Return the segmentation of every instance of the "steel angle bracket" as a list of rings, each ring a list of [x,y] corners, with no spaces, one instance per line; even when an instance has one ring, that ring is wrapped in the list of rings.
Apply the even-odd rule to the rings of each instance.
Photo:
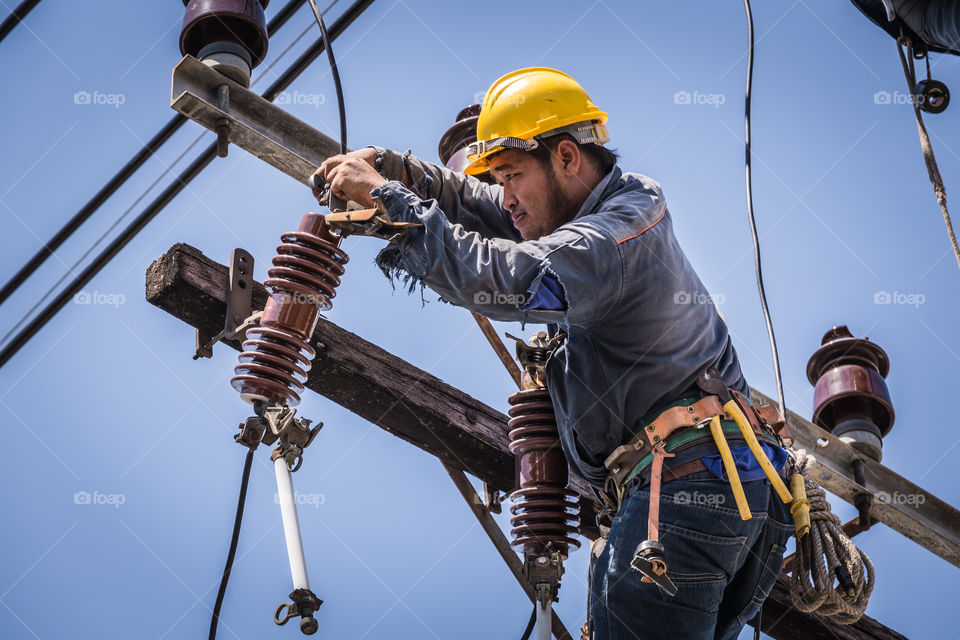
[[[239,335],[242,340],[246,330],[258,322],[259,314],[254,315],[252,310],[253,274],[254,258],[248,251],[236,247],[231,253],[229,272],[229,282],[226,297],[226,305],[224,329],[214,335],[208,335],[196,328],[196,350],[193,360],[203,357],[211,359],[213,345],[223,339],[233,339]]]
[[[172,79],[171,107],[186,117],[202,125],[307,186],[311,175],[324,160],[339,153],[339,144],[330,137],[308,125],[258,94],[244,87],[189,55],[174,67]]]
[[[875,498],[867,507],[871,521],[881,522],[955,566],[960,567],[960,511],[922,488],[877,462],[867,458],[851,446],[820,427],[811,423],[788,409],[788,424],[797,448],[805,449],[815,457],[811,479],[828,491],[855,506],[865,493]],[[751,388],[751,398],[755,404],[776,404],[774,400]]]

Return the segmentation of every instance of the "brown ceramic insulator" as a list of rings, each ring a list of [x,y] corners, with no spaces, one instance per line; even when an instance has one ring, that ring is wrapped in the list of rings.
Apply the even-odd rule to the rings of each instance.
[[[467,157],[467,146],[477,140],[477,122],[480,111],[480,105],[474,104],[465,108],[458,113],[456,121],[443,135],[438,146],[438,153],[441,160],[448,169],[461,173],[471,163]],[[490,184],[495,183],[489,173],[487,172],[474,177]]]
[[[571,545],[579,548],[579,509],[575,501],[577,494],[567,488],[569,478],[567,464],[558,435],[555,416],[549,394],[546,389],[528,389],[509,396],[510,451],[515,454],[519,489],[509,496],[514,500],[512,523],[513,546],[522,546],[525,553],[539,554],[543,552],[549,542],[566,558]]]
[[[196,57],[203,48],[215,42],[229,42],[243,47],[250,54],[252,61],[251,67],[255,67],[267,56],[268,40],[264,11],[270,0],[183,0],[186,7],[180,38],[180,49],[182,54]]]
[[[295,406],[301,401],[297,392],[302,390],[315,353],[309,343],[321,311],[329,309],[349,257],[338,247],[342,238],[329,230],[321,213],[308,213],[303,216],[298,230],[281,234],[282,242],[264,284],[271,295],[263,311],[259,327],[249,329],[231,383],[247,402]]]
[[[821,348],[816,351],[807,364],[807,379],[815,386],[813,422],[831,431],[840,423],[855,420],[865,420],[876,426],[881,436],[886,436],[894,423],[894,411],[885,380],[889,370],[889,359],[884,350],[866,338],[855,338],[845,326],[841,325],[833,328],[824,335]]]

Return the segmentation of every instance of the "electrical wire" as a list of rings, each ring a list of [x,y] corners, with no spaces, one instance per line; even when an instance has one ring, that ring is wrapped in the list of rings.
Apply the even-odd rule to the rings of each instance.
[[[347,154],[347,129],[345,109],[342,89],[340,77],[332,48],[325,24],[316,4],[315,0],[308,0],[320,29],[323,40],[326,44],[326,50],[337,97],[340,125],[341,140],[340,143],[340,154]]]
[[[68,269],[23,315],[4,335],[0,340],[0,344],[5,343],[27,320],[57,289],[99,245],[148,194],[202,139],[207,134],[201,134],[185,149],[179,155],[134,201],[86,250]]]
[[[48,305],[0,351],[0,368],[4,365],[61,309],[145,226],[216,157],[216,145],[214,142],[197,158],[129,225],[117,236],[111,244]],[[325,49],[322,39],[313,43],[262,95],[266,99],[272,101],[296,79]],[[335,40],[374,0],[355,0],[331,27],[331,40]]]
[[[765,293],[763,282],[759,242],[754,213],[752,187],[751,160],[751,96],[754,54],[754,27],[750,0],[744,0],[748,30],[747,78],[745,96],[745,174],[748,217],[753,245],[757,284],[771,349],[780,412],[786,418],[786,411],[778,351]]]
[[[13,30],[41,0],[25,0],[9,14],[0,26],[0,43]]]
[[[780,412],[786,418],[786,412],[778,352],[762,279],[761,258],[753,205],[751,162],[751,98],[754,52],[754,27],[750,0],[744,0],[748,31],[747,76],[745,94],[745,173],[748,216],[754,250],[757,283],[763,312],[771,348]],[[762,604],[754,620],[754,639],[759,640],[762,626]]]
[[[189,120],[179,113],[172,118],[72,217],[66,222],[56,234],[35,253],[0,290],[0,305],[4,302],[86,221],[166,142]],[[290,0],[269,22],[267,26],[268,35],[272,36],[288,21],[306,0]],[[19,7],[14,13],[20,11]]]
[[[213,609],[209,633],[209,640],[215,640],[220,613],[238,544],[250,474],[255,448],[250,447],[246,456],[242,474],[235,520],[226,562]]]
[[[111,233],[165,176],[209,133],[204,131],[155,179],[134,201],[86,250],[60,277],[22,316],[7,332],[0,340],[0,344],[5,343],[13,333],[29,319],[36,309],[40,307],[60,286]],[[312,24],[304,30],[260,72],[251,84],[251,88],[264,78],[277,63],[313,28]],[[334,0],[323,13],[330,10],[339,0]]]
[[[521,637],[521,640],[529,640],[531,634],[535,626],[536,620],[537,607],[537,603],[534,603],[534,607],[532,611],[526,627]]]

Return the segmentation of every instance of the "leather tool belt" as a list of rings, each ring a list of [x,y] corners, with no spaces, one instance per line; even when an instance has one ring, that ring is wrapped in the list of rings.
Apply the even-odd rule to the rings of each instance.
[[[719,415],[721,420],[728,421],[733,419],[724,409],[719,397],[711,394],[691,404],[671,407],[663,411],[647,424],[638,423],[639,431],[625,444],[617,448],[604,462],[609,472],[605,487],[606,492],[618,507],[625,482],[634,477],[652,462],[652,448],[664,440],[667,451],[671,451],[688,444],[698,443],[711,437],[709,430],[697,429],[708,423],[713,416]],[[742,394],[734,390],[729,392],[743,411],[758,437],[762,440],[772,444],[778,444],[792,439],[778,408],[774,405],[752,406]],[[664,470],[665,480],[673,480],[705,469],[699,459],[679,466],[672,470]],[[731,435],[740,434],[735,425],[730,430]],[[699,433],[686,433],[695,430]]]

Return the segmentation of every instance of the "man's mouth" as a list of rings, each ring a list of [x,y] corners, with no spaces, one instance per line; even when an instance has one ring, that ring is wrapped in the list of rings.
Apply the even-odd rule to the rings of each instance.
[[[514,226],[517,227],[519,221],[526,217],[526,212],[520,212],[512,214],[512,221]]]

